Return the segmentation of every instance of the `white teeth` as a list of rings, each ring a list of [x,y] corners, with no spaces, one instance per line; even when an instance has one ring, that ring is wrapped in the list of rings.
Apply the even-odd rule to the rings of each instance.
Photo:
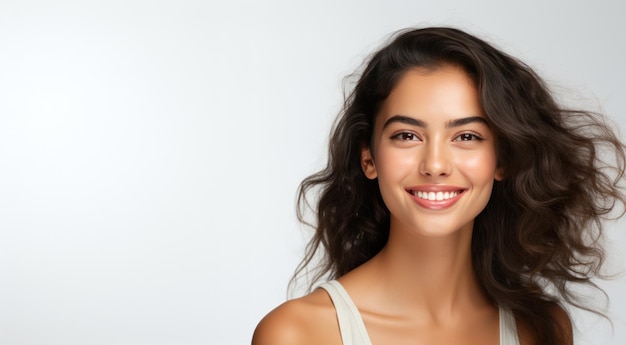
[[[455,191],[450,192],[446,191],[447,192],[434,192],[416,191],[418,192],[413,192],[413,194],[422,199],[432,201],[441,201],[450,199],[455,197],[459,194]]]

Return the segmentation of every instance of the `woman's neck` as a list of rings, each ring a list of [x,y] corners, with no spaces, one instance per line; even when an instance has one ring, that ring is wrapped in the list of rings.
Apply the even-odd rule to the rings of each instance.
[[[353,293],[363,293],[383,300],[392,313],[427,313],[430,317],[441,318],[454,314],[459,308],[474,308],[487,305],[488,301],[482,291],[474,274],[471,257],[471,245],[472,227],[471,225],[452,234],[438,237],[434,236],[423,236],[399,227],[392,227],[388,243],[379,254],[353,272],[369,282]],[[346,283],[350,284],[350,273],[346,277]]]

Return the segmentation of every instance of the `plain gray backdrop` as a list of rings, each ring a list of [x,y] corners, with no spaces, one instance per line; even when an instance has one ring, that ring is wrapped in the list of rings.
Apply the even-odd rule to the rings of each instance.
[[[247,344],[259,319],[285,299],[288,280],[301,257],[308,232],[295,221],[294,201],[297,184],[324,164],[328,131],[342,101],[342,80],[393,32],[409,26],[450,25],[463,28],[488,40],[534,67],[563,99],[607,113],[619,127],[626,123],[626,8],[622,1],[354,1],[109,1],[0,1],[0,344]],[[626,277],[620,274],[614,280],[597,282],[610,296],[609,312],[615,327],[593,315],[573,310],[580,344],[626,344]],[[609,272],[625,271],[626,221],[608,224]],[[591,301],[602,307],[601,297]]]

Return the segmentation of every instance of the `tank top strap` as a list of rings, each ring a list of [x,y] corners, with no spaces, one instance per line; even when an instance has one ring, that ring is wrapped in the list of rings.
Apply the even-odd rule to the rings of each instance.
[[[499,308],[499,316],[500,338],[500,345],[520,345],[519,340],[515,318],[513,314],[510,310],[500,307]]]
[[[343,345],[372,345],[366,330],[365,325],[357,307],[341,284],[338,281],[334,280],[321,284],[319,287],[327,291],[335,308],[340,332]],[[500,345],[520,345],[515,319],[513,313],[507,309],[499,307],[499,329]]]
[[[362,318],[356,306],[351,299],[346,291],[340,283],[335,280],[320,285],[319,287],[327,291],[334,305],[336,311],[338,323],[343,345],[372,345],[368,335]]]

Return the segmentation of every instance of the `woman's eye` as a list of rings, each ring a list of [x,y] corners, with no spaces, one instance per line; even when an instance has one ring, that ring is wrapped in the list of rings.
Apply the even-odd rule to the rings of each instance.
[[[455,141],[462,141],[483,140],[482,138],[477,135],[470,133],[463,133],[455,138]]]
[[[404,132],[395,135],[391,138],[394,139],[404,141],[414,141],[419,140],[419,138],[416,134],[408,132]]]

